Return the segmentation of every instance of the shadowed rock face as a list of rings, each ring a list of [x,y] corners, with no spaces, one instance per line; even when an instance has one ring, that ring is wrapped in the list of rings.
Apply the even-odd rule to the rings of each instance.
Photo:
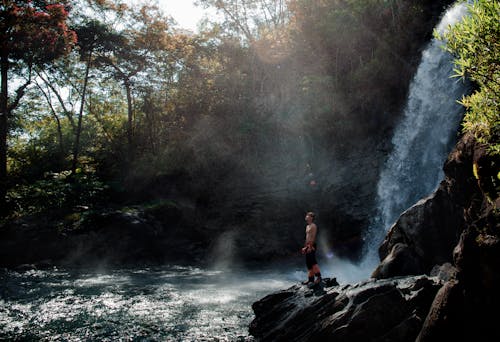
[[[500,286],[500,225],[496,203],[499,197],[498,189],[493,190],[488,182],[493,172],[490,167],[499,164],[499,156],[489,156],[482,145],[469,135],[464,135],[444,165],[446,177],[434,194],[419,202],[402,214],[388,234],[379,251],[382,261],[371,276],[381,279],[402,275],[429,273],[447,274],[443,279],[445,283],[436,296],[416,341],[465,340],[476,340],[479,333],[485,341],[500,341],[500,333],[497,328],[496,316],[491,314],[500,306],[500,295],[497,290]],[[480,165],[484,168],[477,166],[478,173],[473,175],[473,165]],[[444,263],[448,266],[436,267]]]
[[[253,307],[256,317],[250,326],[250,333],[259,341],[327,341],[333,338],[338,341],[413,341],[417,336],[435,295],[442,285],[442,281],[436,277],[418,276],[416,277],[404,277],[381,281],[371,280],[355,285],[338,286],[334,281],[325,280],[325,286],[312,290],[302,285],[296,285],[288,289],[270,295],[255,303]]]
[[[390,230],[379,250],[381,263],[373,273],[372,276],[378,279],[404,275],[429,274],[433,266],[453,261],[453,250],[459,240],[461,233],[468,224],[467,213],[478,212],[483,197],[472,173],[474,146],[473,138],[469,136],[464,136],[455,149],[449,156],[444,168],[446,177],[435,192],[404,212]]]
[[[500,221],[497,214],[493,208],[484,205],[481,217],[464,230],[456,247],[453,254],[454,263],[457,270],[455,276],[451,277],[439,291],[434,300],[417,340],[419,342],[447,340],[477,340],[479,335],[482,341],[500,341],[497,315],[493,314],[500,305],[500,294],[498,290],[500,286]]]

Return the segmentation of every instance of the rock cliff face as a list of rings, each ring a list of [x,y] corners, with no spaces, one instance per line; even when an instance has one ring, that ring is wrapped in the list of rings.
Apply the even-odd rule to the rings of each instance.
[[[477,213],[482,202],[482,195],[472,169],[475,145],[473,138],[465,135],[458,143],[456,148],[449,156],[444,167],[446,177],[435,192],[405,211],[391,228],[379,250],[379,254],[382,261],[372,276],[376,278],[386,278],[401,275],[407,275],[429,273],[434,266],[452,261],[453,248],[457,245],[462,232],[470,222],[472,213]]]
[[[315,297],[305,298],[305,290],[298,286],[269,296],[254,304],[253,308],[256,316],[250,327],[250,332],[260,341],[282,340],[295,341],[437,341],[454,339],[467,340],[500,341],[500,331],[496,326],[494,314],[500,304],[500,224],[498,218],[499,189],[493,186],[490,177],[498,172],[499,158],[488,156],[472,136],[464,135],[450,155],[444,167],[446,177],[436,192],[404,212],[389,232],[380,249],[381,262],[372,275],[371,279],[363,283],[342,288],[334,287]]]

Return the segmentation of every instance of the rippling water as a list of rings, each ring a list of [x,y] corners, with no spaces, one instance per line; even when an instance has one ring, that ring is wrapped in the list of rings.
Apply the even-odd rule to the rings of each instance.
[[[12,340],[81,341],[253,341],[248,334],[248,326],[253,318],[252,303],[273,291],[286,288],[297,282],[304,272],[277,272],[233,271],[226,273],[190,267],[164,267],[162,268],[124,269],[111,271],[56,269],[47,271],[35,270],[20,273],[6,270],[0,271],[0,339]]]

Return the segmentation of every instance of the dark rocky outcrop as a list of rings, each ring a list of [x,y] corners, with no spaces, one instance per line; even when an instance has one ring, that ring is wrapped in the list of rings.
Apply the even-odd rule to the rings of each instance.
[[[436,296],[417,340],[418,342],[454,339],[459,340],[476,340],[480,335],[482,341],[500,341],[500,335],[496,315],[494,314],[500,305],[500,295],[498,291],[500,287],[500,227],[497,210],[490,207],[482,217],[464,230],[454,251],[454,263],[457,269],[456,275],[446,282]]]
[[[386,280],[371,280],[351,286],[352,285],[329,287],[328,281],[323,289],[311,290],[302,285],[296,285],[286,290],[272,294],[255,303],[253,307],[256,317],[250,326],[250,333],[260,341],[326,341],[330,340],[341,341],[413,341],[417,336],[434,297],[443,282],[436,277],[416,276],[418,277],[403,277]]]
[[[472,136],[464,136],[458,143],[456,148],[449,156],[444,167],[446,177],[435,192],[405,211],[391,228],[379,250],[380,257],[382,261],[372,276],[376,278],[387,278],[402,275],[429,274],[432,268],[437,265],[452,261],[453,250],[459,240],[460,235],[467,225],[467,213],[477,212],[483,196],[474,177],[472,169],[475,143]]]

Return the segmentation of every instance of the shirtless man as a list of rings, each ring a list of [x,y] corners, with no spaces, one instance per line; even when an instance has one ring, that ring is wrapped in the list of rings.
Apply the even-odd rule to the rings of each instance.
[[[307,223],[306,230],[306,234],[305,245],[302,249],[302,254],[305,254],[306,258],[306,264],[308,271],[308,280],[302,284],[317,284],[321,282],[321,273],[318,265],[316,259],[315,253],[316,249],[316,245],[317,227],[315,223],[313,223],[315,216],[314,212],[308,212],[306,215],[305,220]]]

